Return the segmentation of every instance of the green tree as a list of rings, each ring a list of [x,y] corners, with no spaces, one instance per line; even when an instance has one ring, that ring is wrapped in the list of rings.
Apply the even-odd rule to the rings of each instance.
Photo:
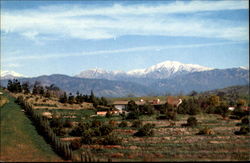
[[[73,93],[70,93],[68,99],[68,101],[66,101],[70,104],[73,104],[75,101],[75,97],[71,94]]]
[[[65,91],[64,93],[61,97],[60,95],[59,102],[63,103],[67,103],[67,98],[68,100],[67,95]]]
[[[28,82],[24,82],[22,85],[22,88],[24,92],[24,94],[26,94],[30,93],[29,87],[29,83]]]

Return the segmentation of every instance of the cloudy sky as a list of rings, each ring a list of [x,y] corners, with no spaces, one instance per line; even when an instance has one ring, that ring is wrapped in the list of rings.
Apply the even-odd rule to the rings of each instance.
[[[109,70],[121,70],[125,71],[136,69],[145,68],[163,61],[169,60],[201,65],[214,68],[227,68],[243,66],[249,67],[249,20],[248,16],[249,10],[248,0],[202,1],[169,1],[120,1],[115,1],[1,1],[1,69],[14,71],[29,76],[34,76],[59,73],[60,74],[75,75],[84,70],[94,68],[99,68]]]

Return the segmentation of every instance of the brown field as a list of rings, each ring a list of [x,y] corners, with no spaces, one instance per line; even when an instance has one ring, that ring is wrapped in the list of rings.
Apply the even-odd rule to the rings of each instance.
[[[239,130],[240,126],[235,125],[241,121],[239,120],[223,119],[220,115],[210,114],[200,114],[195,116],[198,120],[198,127],[191,128],[189,127],[182,127],[181,125],[187,122],[188,115],[178,115],[176,121],[160,120],[156,120],[154,116],[150,117],[145,116],[141,117],[143,124],[150,123],[155,124],[154,132],[154,136],[148,137],[136,137],[132,135],[138,130],[130,127],[120,128],[117,126],[122,120],[120,116],[116,116],[109,118],[102,117],[101,119],[108,124],[109,120],[112,120],[116,122],[115,128],[112,133],[122,138],[122,145],[82,145],[79,150],[74,151],[75,155],[79,158],[81,153],[90,153],[92,157],[100,160],[101,161],[107,161],[108,157],[114,161],[229,161],[250,160],[250,135],[235,135],[234,132]],[[84,109],[92,109],[91,104],[82,105],[64,105],[54,101],[54,100],[44,102],[44,99],[39,99],[36,101],[32,97],[30,102],[41,104],[34,107],[38,110],[42,110],[46,108],[48,112],[54,109],[60,110],[64,118],[71,118],[76,125],[80,121],[84,121],[84,118],[77,119],[73,116],[78,116],[76,112],[72,112],[81,109],[84,113]],[[206,126],[213,130],[214,134],[210,135],[197,135],[200,129]],[[76,139],[80,139],[80,137],[71,137],[67,135],[61,138],[61,140],[69,142]],[[44,104],[49,104],[53,106],[41,106]],[[131,121],[127,121],[129,125],[131,125]]]

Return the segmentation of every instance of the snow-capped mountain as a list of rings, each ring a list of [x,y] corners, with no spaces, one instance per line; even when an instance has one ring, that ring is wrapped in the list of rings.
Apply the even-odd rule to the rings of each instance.
[[[126,72],[120,71],[108,71],[100,69],[94,69],[83,71],[78,75],[76,75],[77,77],[86,78],[99,79],[103,79],[118,80],[124,78],[146,78],[159,79],[163,79],[171,77],[178,75],[185,74],[193,72],[197,72],[204,71],[212,70],[212,68],[210,68],[198,65],[192,64],[185,64],[175,61],[167,61],[157,64],[145,69],[137,69]]]
[[[10,79],[19,78],[26,77],[22,74],[18,73],[14,71],[3,71],[5,70],[1,71],[1,79]]]

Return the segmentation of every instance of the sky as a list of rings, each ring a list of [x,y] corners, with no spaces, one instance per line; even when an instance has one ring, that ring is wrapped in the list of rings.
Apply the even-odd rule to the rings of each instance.
[[[167,60],[176,61],[187,64],[196,64],[208,67],[221,69],[244,66],[249,68],[249,5],[247,0],[231,0],[219,1],[215,0],[203,1],[177,0],[173,1],[169,0],[152,1],[146,0],[142,1],[122,1],[116,0],[100,1],[78,1],[57,1],[53,0],[47,1],[36,1],[26,0],[12,1],[1,0],[1,71],[13,71],[30,77],[42,75],[58,74],[75,75],[85,70],[96,68],[104,69],[109,71],[114,70],[126,71],[145,68]]]

